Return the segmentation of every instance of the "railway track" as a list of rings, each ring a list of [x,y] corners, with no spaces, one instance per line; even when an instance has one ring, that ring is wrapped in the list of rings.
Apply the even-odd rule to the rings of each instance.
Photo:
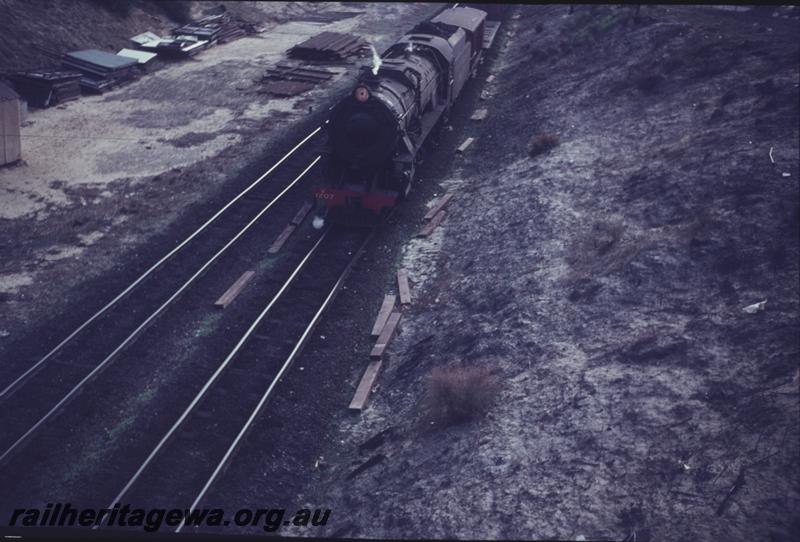
[[[170,428],[162,437],[110,503],[109,509],[120,501],[136,506],[195,509],[228,464],[267,403],[281,379],[294,361],[325,310],[331,303],[372,234],[373,230],[326,229],[269,301]]]
[[[313,168],[319,159],[313,141],[320,131],[319,126],[193,232],[53,347],[30,358],[38,360],[2,384],[0,392],[0,427],[0,463],[4,462],[19,450],[125,350],[130,346],[252,228],[265,218],[269,213]]]

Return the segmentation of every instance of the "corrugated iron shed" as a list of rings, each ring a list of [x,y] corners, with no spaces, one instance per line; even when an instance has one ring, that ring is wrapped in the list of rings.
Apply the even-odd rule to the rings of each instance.
[[[11,100],[18,100],[19,96],[13,89],[6,85],[0,82],[0,102]]]
[[[3,83],[0,83],[0,165],[3,165],[15,162],[21,158],[21,125],[20,104],[19,97],[16,92]]]

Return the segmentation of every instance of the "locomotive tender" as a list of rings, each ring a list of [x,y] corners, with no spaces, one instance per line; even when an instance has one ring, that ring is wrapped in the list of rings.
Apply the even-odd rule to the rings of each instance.
[[[323,153],[323,180],[314,189],[317,207],[315,223],[320,224],[325,217],[336,222],[372,222],[388,213],[410,190],[423,145],[434,126],[447,114],[469,78],[476,73],[482,54],[486,12],[468,7],[458,7],[445,10],[417,26],[384,52],[372,70],[365,68],[352,93],[333,108],[328,123],[328,143]]]

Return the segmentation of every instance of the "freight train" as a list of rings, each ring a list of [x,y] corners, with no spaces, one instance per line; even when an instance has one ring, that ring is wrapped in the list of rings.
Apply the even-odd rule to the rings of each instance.
[[[373,69],[365,68],[352,92],[332,108],[327,127],[328,140],[323,152],[323,173],[321,181],[313,190],[317,203],[315,225],[321,226],[326,221],[355,223],[373,223],[381,219],[409,193],[421,155],[421,150],[432,130],[447,115],[469,78],[475,74],[482,55],[487,12],[469,7],[456,7],[444,10],[430,19],[419,24],[373,61]]]

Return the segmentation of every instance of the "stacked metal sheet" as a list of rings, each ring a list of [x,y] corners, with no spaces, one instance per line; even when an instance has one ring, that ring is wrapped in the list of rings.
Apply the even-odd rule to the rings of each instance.
[[[137,73],[136,68],[137,60],[107,52],[92,49],[66,53],[62,61],[64,67],[73,69],[81,72],[84,76],[79,80],[82,88],[91,92],[102,92],[136,77]]]
[[[297,65],[278,64],[273,68],[269,68],[262,79],[262,83],[265,83],[264,91],[277,96],[293,96],[309,90],[319,83],[330,79],[336,74],[327,70]]]
[[[189,35],[180,35],[161,38],[157,37],[154,40],[137,43],[139,48],[167,56],[193,56],[210,44],[209,40],[202,40],[195,36]]]
[[[79,82],[82,76],[81,72],[50,69],[35,70],[11,73],[9,77],[18,93],[33,107],[45,108],[56,105],[78,98],[81,93]]]
[[[117,55],[130,58],[135,59],[140,69],[144,69],[154,64],[157,54],[139,50],[135,50],[124,48],[117,53]]]
[[[151,42],[157,41],[161,38],[157,34],[147,31],[130,38],[130,40],[134,45],[138,47]]]
[[[208,41],[212,43],[225,43],[239,38],[249,33],[255,32],[255,29],[250,24],[235,20],[228,13],[221,13],[208,16],[173,30],[174,35],[183,35],[194,36],[201,40]]]
[[[349,56],[357,54],[366,46],[366,42],[361,38],[355,35],[330,32],[323,32],[291,48],[289,51],[290,56],[306,59],[317,60],[343,60]]]
[[[355,17],[363,14],[363,11],[330,11],[320,12],[316,6],[314,6],[315,11],[311,12],[307,12],[300,15],[293,16],[292,19],[298,21],[322,23],[330,23],[349,18]]]

